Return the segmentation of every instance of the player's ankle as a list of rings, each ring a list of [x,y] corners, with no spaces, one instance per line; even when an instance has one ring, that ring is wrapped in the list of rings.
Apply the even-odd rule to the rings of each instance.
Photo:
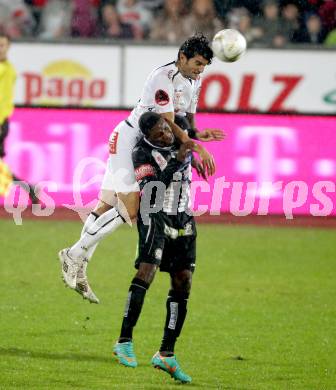
[[[132,342],[132,338],[122,337],[121,336],[118,340],[118,343]]]
[[[170,357],[174,356],[174,352],[172,351],[159,351],[160,355],[164,357]]]

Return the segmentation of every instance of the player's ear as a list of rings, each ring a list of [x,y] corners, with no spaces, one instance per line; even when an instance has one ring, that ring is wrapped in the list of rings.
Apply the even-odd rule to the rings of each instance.
[[[182,52],[180,52],[180,60],[182,64],[185,64],[187,62],[187,58],[185,54]]]

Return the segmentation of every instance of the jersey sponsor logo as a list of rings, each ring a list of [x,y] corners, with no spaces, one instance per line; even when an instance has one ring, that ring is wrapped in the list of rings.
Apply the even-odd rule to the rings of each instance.
[[[161,106],[167,105],[169,102],[170,101],[168,93],[166,91],[159,89],[161,90],[157,90],[155,94],[155,100],[156,104],[160,105]]]
[[[152,155],[159,167],[161,171],[162,171],[166,168],[168,163],[167,160],[163,157],[161,153],[156,150],[153,150],[152,153]]]
[[[119,133],[117,132],[113,132],[110,138],[109,143],[109,153],[112,154],[116,154],[117,152],[117,145],[118,137]]]
[[[153,176],[155,175],[155,171],[152,165],[148,164],[143,164],[135,169],[135,176],[137,181],[141,181],[144,177],[149,176]]]
[[[176,112],[183,110],[183,108],[187,105],[186,100],[184,96],[183,89],[182,87],[179,87],[174,89],[174,96],[173,100],[175,111]]]

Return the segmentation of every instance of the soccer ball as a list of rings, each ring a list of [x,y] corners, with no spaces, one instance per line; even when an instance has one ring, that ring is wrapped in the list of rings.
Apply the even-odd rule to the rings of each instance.
[[[216,57],[220,60],[226,62],[232,62],[236,61],[243,55],[246,50],[246,40],[242,34],[238,31],[233,29],[225,29],[216,33],[212,41],[212,49]]]

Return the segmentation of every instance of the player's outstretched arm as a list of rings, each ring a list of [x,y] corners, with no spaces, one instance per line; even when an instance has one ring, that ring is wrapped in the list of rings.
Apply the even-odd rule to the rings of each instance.
[[[222,130],[218,129],[212,129],[208,128],[210,129],[204,129],[203,131],[199,131],[197,129],[195,132],[196,139],[204,142],[215,141],[222,141],[225,137],[226,135]]]
[[[194,138],[203,142],[216,141],[221,141],[225,138],[226,134],[220,129],[215,129],[209,128],[202,130],[204,131],[199,131],[196,127],[195,121],[195,117],[193,113],[187,113],[186,116],[192,128],[191,130],[195,133],[194,134],[193,138]]]

